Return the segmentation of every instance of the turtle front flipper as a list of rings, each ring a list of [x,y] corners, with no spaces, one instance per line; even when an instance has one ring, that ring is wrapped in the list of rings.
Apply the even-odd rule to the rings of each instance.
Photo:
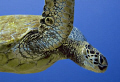
[[[33,42],[34,43],[31,42],[31,45],[31,46],[38,45],[39,45],[39,49],[42,51],[47,51],[52,50],[60,46],[68,37],[73,27],[74,10],[74,0],[45,0],[44,13],[43,11],[42,17],[43,17],[40,21],[41,24],[38,31],[39,31],[39,32],[40,37],[39,35]],[[32,44],[33,44],[35,44],[33,45]]]

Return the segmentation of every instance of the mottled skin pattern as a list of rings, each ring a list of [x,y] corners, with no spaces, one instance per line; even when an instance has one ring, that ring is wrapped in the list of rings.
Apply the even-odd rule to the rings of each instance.
[[[70,59],[72,60],[80,66],[92,71],[100,73],[105,71],[107,67],[107,61],[105,57],[96,49],[90,45],[82,34],[77,28],[73,28],[74,0],[45,0],[44,12],[43,12],[42,16],[28,15],[18,15],[0,16],[0,70],[1,72],[22,73],[22,74],[29,73],[33,73],[42,71],[46,69],[56,62],[57,61],[63,59]]]
[[[64,59],[70,59],[72,60],[79,65],[89,70],[91,70],[95,72],[103,72],[106,70],[107,66],[107,62],[105,58],[100,52],[95,49],[90,45],[86,41],[86,40],[82,34],[78,29],[74,27],[68,39],[59,47],[54,49],[55,50],[45,51],[40,52],[42,53],[36,54],[38,53],[30,54],[30,50],[28,53],[24,48],[19,46],[20,42],[19,41],[14,43],[12,44],[8,42],[4,43],[5,44],[1,43],[0,56],[0,71],[3,72],[21,73],[33,73],[42,71],[46,69],[52,65],[54,63],[59,60]],[[17,25],[16,19],[14,18],[19,18],[19,22],[20,24],[24,22],[25,23],[21,26],[18,25],[17,28],[13,31],[18,33],[21,32],[22,28],[21,27],[25,27],[26,28],[31,27],[32,30],[40,25],[39,20],[40,18],[41,20],[41,16],[29,15],[16,15],[14,16],[1,16],[0,19],[2,18],[2,20],[4,19],[8,19],[5,17],[11,18],[16,20],[12,20],[16,23],[13,23],[10,25],[11,22],[7,22],[9,25],[9,27],[12,27]],[[9,30],[5,30],[10,33],[8,33],[9,35],[7,36],[4,37],[12,37],[10,36],[9,36],[12,32],[13,33],[9,28]],[[6,22],[2,22],[2,24],[6,24],[7,26]],[[15,40],[17,40],[17,37],[15,37]],[[101,66],[101,68],[97,67],[100,66]],[[2,32],[0,35],[2,36]],[[18,35],[13,35],[16,36]],[[27,25],[29,26],[26,26]],[[93,52],[90,52],[91,51]]]
[[[30,44],[35,44],[33,45],[29,45],[35,47],[34,45],[38,45],[38,43],[44,43],[39,45],[41,46],[38,48],[42,51],[54,50],[52,49],[59,47],[63,42],[64,41],[67,39],[73,27],[73,23],[74,11],[74,0],[45,0],[44,12],[42,13],[42,17],[43,17],[40,21],[41,24],[38,30],[40,35],[39,38],[37,36],[37,39],[41,39],[42,40],[37,41],[32,39],[32,43],[31,41]],[[36,53],[36,50],[35,51]]]

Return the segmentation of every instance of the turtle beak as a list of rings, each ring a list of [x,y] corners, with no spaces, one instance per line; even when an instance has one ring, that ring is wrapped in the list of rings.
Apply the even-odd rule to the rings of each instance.
[[[99,56],[99,62],[98,60],[99,64],[98,67],[101,72],[107,71],[106,70],[108,66],[108,64],[106,58],[102,55]]]

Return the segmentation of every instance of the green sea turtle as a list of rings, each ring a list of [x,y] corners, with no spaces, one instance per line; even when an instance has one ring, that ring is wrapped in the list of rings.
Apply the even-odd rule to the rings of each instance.
[[[34,73],[42,71],[46,69],[56,62],[57,61],[63,59],[70,59],[82,67],[92,71],[100,73],[105,71],[106,70],[108,65],[107,62],[106,58],[96,49],[87,42],[85,38],[79,30],[75,27],[73,27],[74,4],[74,0],[45,0],[44,12],[43,12],[42,16],[32,15],[14,15],[0,16],[0,70],[1,72],[22,73],[22,74],[29,73]]]

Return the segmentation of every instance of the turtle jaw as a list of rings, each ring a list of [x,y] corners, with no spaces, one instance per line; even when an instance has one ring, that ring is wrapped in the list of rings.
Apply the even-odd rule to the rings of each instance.
[[[108,66],[107,60],[106,59],[97,49],[92,46],[87,42],[86,41],[85,47],[84,47],[82,52],[83,58],[82,64],[84,64],[81,66],[87,69],[98,73],[102,73],[105,72]]]

